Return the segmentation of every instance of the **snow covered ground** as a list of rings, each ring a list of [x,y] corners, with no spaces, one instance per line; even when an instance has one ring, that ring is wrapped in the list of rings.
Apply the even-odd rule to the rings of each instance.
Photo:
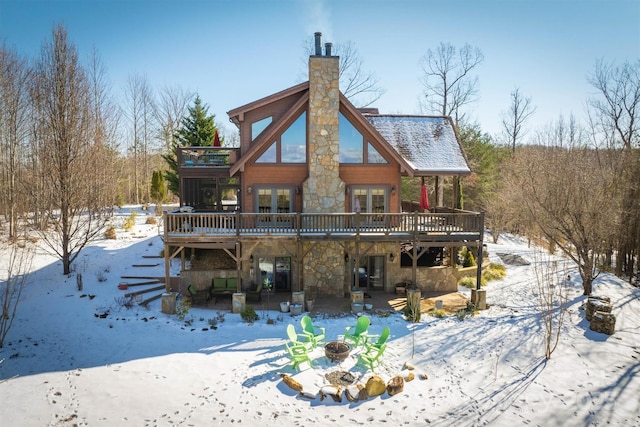
[[[271,312],[276,324],[267,324],[263,317],[254,324],[244,323],[238,314],[207,309],[192,309],[186,318],[194,320],[191,325],[160,312],[160,299],[145,307],[126,308],[118,302],[124,293],[116,287],[122,275],[165,275],[161,259],[155,267],[132,267],[137,263],[150,263],[143,255],[158,255],[162,248],[157,226],[146,224],[142,210],[132,231],[118,230],[118,240],[103,240],[83,250],[75,270],[82,274],[84,289],[77,290],[76,275],[63,276],[60,262],[39,249],[17,317],[0,353],[0,426],[87,425],[92,426],[247,425],[380,425],[493,426],[538,425],[545,426],[640,425],[640,290],[607,273],[597,279],[594,294],[610,296],[617,319],[615,336],[592,332],[581,308],[585,300],[576,270],[571,272],[569,306],[559,345],[548,362],[545,358],[534,266],[539,261],[527,243],[506,235],[497,245],[487,244],[491,260],[498,262],[497,253],[517,254],[533,262],[529,265],[507,267],[507,277],[486,286],[489,309],[460,322],[454,315],[441,319],[425,315],[419,324],[407,323],[399,313],[384,317],[372,316],[371,333],[380,333],[384,326],[391,327],[391,335],[382,365],[374,371],[386,381],[397,374],[406,375],[405,362],[415,366],[416,379],[405,384],[403,392],[394,396],[384,395],[357,402],[302,398],[282,382],[281,373],[292,375],[311,393],[327,382],[323,375],[338,370],[351,372],[364,383],[372,373],[357,365],[353,357],[337,365],[328,361],[320,348],[313,353],[314,368],[303,365],[299,373],[291,368],[283,346],[289,322],[299,327],[299,317]],[[324,318],[319,315],[313,322],[326,328],[328,338],[341,336],[347,326],[355,325],[355,317]],[[0,246],[0,264],[5,275],[8,252],[6,244]],[[134,207],[122,211],[118,225]],[[209,319],[217,319],[216,329],[210,328]],[[96,316],[108,311],[106,319]]]

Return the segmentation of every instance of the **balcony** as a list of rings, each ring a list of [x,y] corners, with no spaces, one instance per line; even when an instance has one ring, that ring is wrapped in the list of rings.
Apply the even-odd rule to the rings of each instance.
[[[337,213],[333,214],[289,213],[215,213],[172,212],[165,215],[164,232],[165,244],[220,243],[269,239],[367,241],[404,241],[437,242],[439,246],[456,246],[464,243],[480,245],[483,239],[484,213],[455,210],[444,210],[440,212],[428,213]]]
[[[177,151],[177,163],[180,168],[218,168],[223,167],[228,168],[237,161],[239,148],[217,147],[206,146],[208,147],[179,147]]]

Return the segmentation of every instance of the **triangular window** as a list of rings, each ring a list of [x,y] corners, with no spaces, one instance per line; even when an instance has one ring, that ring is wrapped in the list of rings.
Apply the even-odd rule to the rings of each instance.
[[[256,161],[256,163],[276,163],[277,159],[276,158],[277,143],[275,140],[271,145]]]
[[[367,163],[374,164],[386,164],[388,163],[384,157],[375,149],[371,143],[372,142],[368,142],[367,151]]]

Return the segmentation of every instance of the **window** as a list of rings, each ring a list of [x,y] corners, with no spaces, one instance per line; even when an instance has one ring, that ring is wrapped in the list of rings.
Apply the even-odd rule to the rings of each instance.
[[[363,163],[363,136],[341,112],[339,118],[339,139],[340,143],[339,154],[339,159],[341,163]]]
[[[277,143],[273,142],[271,146],[256,160],[256,163],[276,163],[277,159],[276,160],[277,152]]]
[[[303,112],[271,145],[256,161],[256,163],[306,163],[306,112]]]
[[[270,215],[260,216],[259,221],[261,225],[280,226],[287,227],[291,225],[291,218],[288,216],[279,216],[276,214],[287,214],[293,212],[293,200],[292,196],[293,192],[293,188],[261,188],[257,190],[257,201],[258,213]]]
[[[281,163],[306,163],[306,112],[303,112],[296,120],[281,136]]]
[[[339,118],[339,137],[340,145],[339,158],[341,163],[362,164],[362,163],[375,164],[388,164],[387,160],[374,148],[371,142],[367,141],[366,145],[363,136],[341,112]]]
[[[386,164],[388,163],[384,157],[375,149],[371,143],[372,142],[368,142],[367,149],[367,162],[371,164]]]
[[[253,142],[272,121],[272,117],[270,116],[268,117],[267,117],[252,123],[251,126],[251,134],[252,140]]]
[[[372,187],[368,188],[352,188],[352,206],[354,211],[364,213],[383,213],[387,211],[386,206],[386,190],[383,188],[377,188]]]

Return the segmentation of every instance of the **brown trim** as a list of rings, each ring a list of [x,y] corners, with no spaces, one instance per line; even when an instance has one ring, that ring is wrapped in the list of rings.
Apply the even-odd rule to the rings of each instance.
[[[309,82],[307,81],[271,95],[241,106],[227,112],[228,115],[231,121],[239,127],[240,122],[244,121],[244,114],[248,111],[254,110],[297,93],[302,92],[309,89]]]
[[[264,150],[266,144],[273,142],[274,137],[284,131],[308,105],[309,95],[308,90],[280,119],[273,123],[252,143],[251,147],[230,169],[230,175],[233,176],[239,171],[244,171],[245,164]]]

